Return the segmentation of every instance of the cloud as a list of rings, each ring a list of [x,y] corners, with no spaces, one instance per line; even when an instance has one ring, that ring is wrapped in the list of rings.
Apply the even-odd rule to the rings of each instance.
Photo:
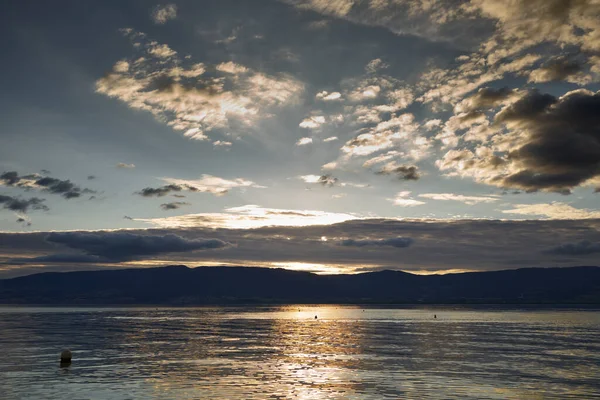
[[[450,193],[426,193],[418,195],[421,197],[441,201],[455,201],[462,202],[468,205],[474,205],[480,203],[490,203],[498,201],[499,199],[498,197],[486,196],[468,196]]]
[[[340,242],[341,246],[354,247],[360,247],[375,246],[379,247],[384,246],[388,246],[398,248],[405,248],[410,246],[414,241],[413,239],[406,237],[395,237],[397,238],[381,239],[365,239],[359,240],[351,239],[347,239]]]
[[[213,142],[213,146],[218,147],[231,147],[233,142],[225,141],[218,140]]]
[[[38,210],[49,211],[48,207],[42,203],[46,200],[35,197],[26,199],[4,195],[0,195],[0,205],[2,205],[2,208],[17,212],[25,213],[31,209],[34,210]]]
[[[533,267],[588,265],[593,256],[580,255],[558,256],[542,250],[557,247],[557,237],[561,243],[577,243],[586,240],[592,243],[600,243],[600,219],[572,220],[457,220],[390,218],[361,218],[355,215],[310,210],[275,209],[253,206],[242,206],[216,213],[194,214],[136,221],[158,228],[88,233],[102,236],[109,233],[125,233],[137,236],[174,234],[187,240],[211,238],[236,245],[225,247],[218,251],[186,251],[153,255],[136,255],[133,262],[124,261],[120,266],[129,268],[155,265],[184,264],[191,266],[216,265],[236,265],[296,268],[300,263],[335,266],[335,272],[362,272],[383,269],[399,269],[411,272],[446,271],[454,270],[479,271]],[[56,263],[45,263],[29,259],[17,263],[16,258],[45,256],[57,253],[55,245],[44,240],[48,233],[33,232],[29,233],[0,233],[0,278],[30,273],[37,265],[35,272],[65,270]],[[391,239],[400,237],[415,240],[409,247],[397,250],[388,246],[349,247],[339,245],[344,240],[374,240]],[[109,245],[101,244],[98,252],[87,251],[79,246],[72,253],[78,250],[85,255],[100,257],[112,250]],[[104,258],[96,265],[115,264],[124,258],[118,252],[111,260]],[[95,245],[96,240],[86,241],[85,249]],[[320,242],[320,237],[326,237],[328,242]],[[64,267],[72,269],[76,262]],[[78,269],[89,269],[89,264]]]
[[[334,92],[322,91],[318,93],[317,93],[315,97],[320,100],[325,101],[337,101],[342,100],[342,96],[340,92]]]
[[[306,129],[316,129],[326,122],[326,120],[324,116],[314,116],[303,119],[300,123],[299,126]]]
[[[241,178],[227,179],[206,174],[203,174],[200,179],[190,180],[166,177],[161,179],[169,184],[168,186],[174,185],[182,187],[185,190],[196,192],[204,192],[216,195],[224,195],[232,189],[239,188],[254,188],[263,189],[266,187],[256,184],[255,182]]]
[[[186,202],[172,202],[168,203],[164,203],[160,205],[161,208],[166,211],[171,210],[175,210],[180,208],[183,206],[191,205],[190,203]]]
[[[166,185],[161,187],[155,188],[148,187],[143,189],[136,193],[144,197],[162,197],[172,192],[177,192],[190,188],[179,185],[172,184]]]
[[[341,149],[342,153],[347,157],[354,157],[367,156],[382,150],[385,150],[396,146],[401,149],[398,154],[399,157],[415,160],[419,160],[426,156],[431,145],[429,141],[418,133],[419,124],[415,122],[415,118],[413,114],[406,113],[388,120],[377,123],[374,127],[367,128],[365,132],[346,142]]]
[[[411,198],[410,197],[411,191],[402,191],[397,193],[396,197],[388,200],[392,201],[394,205],[398,206],[407,207],[411,207],[418,206],[426,204],[426,202],[421,201]]]
[[[153,9],[152,16],[153,21],[157,24],[165,24],[167,21],[175,19],[177,16],[177,6],[174,4],[167,4],[163,6],[157,6]]]
[[[46,176],[42,176],[38,174],[33,174],[21,176],[15,171],[8,171],[10,172],[5,172],[0,175],[0,185],[16,187],[27,189],[35,189],[54,194],[58,194],[67,199],[75,198],[79,197],[83,194],[89,194],[96,193],[96,191],[86,188],[82,188],[68,180],[63,180]]]
[[[325,225],[333,224],[359,218],[355,215],[344,213],[335,213],[313,210],[297,210],[266,208],[255,205],[246,205],[238,207],[226,208],[224,213],[210,213],[192,214],[179,216],[147,219],[135,219],[135,221],[145,222],[159,228],[183,228],[202,227],[206,228],[249,229],[272,226],[302,226]]]
[[[227,62],[221,63],[215,67],[217,71],[225,72],[225,73],[237,75],[246,73],[250,70],[248,68],[240,64],[235,63],[231,61]]]
[[[176,55],[178,53],[172,49],[166,44],[159,44],[156,42],[151,42],[149,47],[147,51],[151,55],[160,59],[168,59]],[[122,72],[127,72],[125,71],[119,71]]]
[[[328,137],[324,139],[323,138],[323,142],[329,142],[338,140],[338,137],[336,136],[330,136],[332,137]]]
[[[129,60],[118,61],[110,72],[96,81],[96,92],[118,99],[131,108],[151,113],[156,119],[167,124],[187,137],[196,140],[207,140],[209,132],[241,127],[250,128],[260,119],[268,118],[273,115],[272,110],[297,101],[304,89],[304,85],[287,74],[269,75],[255,71],[243,65],[231,62],[214,65],[206,65],[202,63],[194,63],[186,58],[180,59],[175,51],[165,44],[147,41],[144,35],[132,30],[128,30],[123,33],[138,44],[139,50],[146,50],[143,56],[135,55]],[[211,73],[205,74],[208,69]]]
[[[144,235],[122,232],[53,232],[46,236],[46,241],[65,246],[72,249],[84,251],[88,256],[95,256],[114,261],[122,261],[135,259],[144,256],[151,256],[165,253],[184,252],[224,248],[232,244],[216,239],[187,239],[174,234],[158,235]]]
[[[546,251],[547,253],[560,255],[571,256],[587,255],[596,253],[600,253],[600,243],[594,243],[588,240],[584,240],[574,243],[568,243],[557,246]]]
[[[514,205],[515,208],[507,210],[502,210],[502,213],[511,214],[531,216],[537,216],[554,219],[565,220],[592,219],[596,219],[600,218],[600,211],[596,211],[585,209],[579,209],[567,204],[559,202],[554,202],[550,203],[526,204],[518,204]]]
[[[136,167],[135,166],[133,163],[129,164],[120,162],[115,166],[118,168],[128,169],[132,169]]]
[[[391,162],[384,165],[381,169],[377,171],[377,174],[384,175],[393,175],[397,176],[401,180],[418,180],[421,176],[418,170],[418,167],[413,165],[399,165],[395,162]]]
[[[497,89],[491,88],[481,88],[473,95],[463,100],[455,107],[455,111],[460,113],[463,112],[468,112],[478,110],[487,110],[495,107],[499,105],[508,104],[519,97],[520,97],[521,92],[515,89],[511,89],[507,87]]]
[[[575,83],[580,83],[585,84],[587,80],[592,81],[591,77],[588,78],[583,72],[584,66],[576,60],[570,59],[563,57],[558,57],[549,61],[543,66],[530,72],[528,80],[531,82],[541,83],[555,81],[560,81],[564,80]]]
[[[508,131],[492,137],[489,147],[480,147],[475,154],[467,149],[449,151],[437,164],[442,171],[450,171],[451,175],[473,177],[476,181],[500,187],[520,189],[530,192],[542,190],[569,194],[572,189],[600,176],[600,114],[595,111],[600,108],[600,94],[581,89],[569,92],[558,98],[552,95],[531,91],[517,101],[507,106],[495,115],[495,124],[504,126]]]
[[[302,146],[306,145],[311,144],[313,143],[313,139],[309,137],[305,137],[301,138],[296,142],[296,146]]]
[[[300,176],[299,178],[305,182],[308,183],[315,183],[320,184],[323,186],[331,187],[335,185],[338,181],[338,179],[328,174],[326,175],[308,175]]]

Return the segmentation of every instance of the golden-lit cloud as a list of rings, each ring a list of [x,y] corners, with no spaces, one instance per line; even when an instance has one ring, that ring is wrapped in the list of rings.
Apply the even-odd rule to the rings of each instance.
[[[140,218],[134,220],[144,222],[156,227],[165,228],[189,228],[196,227],[242,229],[250,229],[269,226],[295,226],[328,225],[360,218],[355,215],[343,213],[335,213],[311,210],[293,210],[266,208],[255,205],[248,205],[224,209],[224,213],[211,213],[193,214],[161,218],[152,218],[148,219]]]
[[[587,219],[600,219],[600,211],[576,208],[568,204],[560,202],[554,202],[550,203],[526,204],[515,204],[513,209],[503,210],[501,211],[506,214],[521,215],[531,217],[538,217],[550,219],[570,220]]]
[[[191,139],[207,140],[209,132],[215,129],[227,129],[232,121],[245,125],[250,126],[258,120],[270,116],[269,109],[282,106],[291,101],[297,101],[298,96],[303,90],[303,84],[291,77],[284,74],[272,76],[256,71],[237,63],[226,62],[211,66],[204,63],[193,63],[178,58],[175,50],[171,49],[168,45],[146,40],[144,34],[127,29],[125,35],[138,44],[137,48],[146,54],[137,54],[129,60],[118,61],[110,72],[96,82],[96,92],[119,99],[132,108],[150,112],[157,118]],[[205,76],[208,70],[214,72],[213,76]]]

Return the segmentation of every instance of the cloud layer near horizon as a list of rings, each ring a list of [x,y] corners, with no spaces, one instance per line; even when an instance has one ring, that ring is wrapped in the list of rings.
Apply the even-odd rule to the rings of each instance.
[[[424,221],[373,219],[358,219],[330,225],[292,226],[268,226],[251,229],[227,229],[193,228],[113,231],[14,234],[0,233],[0,278],[41,271],[53,271],[123,266],[150,266],[174,264],[186,264],[190,266],[213,265],[284,266],[326,273],[351,272],[390,269],[419,272],[451,270],[478,271],[532,267],[591,265],[600,261],[597,243],[600,242],[600,220],[556,221],[506,221],[490,220]],[[64,247],[72,251],[65,254]]]

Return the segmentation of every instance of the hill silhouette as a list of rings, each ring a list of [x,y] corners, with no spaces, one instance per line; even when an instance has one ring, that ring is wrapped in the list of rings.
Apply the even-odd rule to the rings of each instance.
[[[185,266],[168,266],[155,268],[68,272],[62,273],[42,273],[0,281],[0,304],[156,304],[171,305],[265,303],[315,303],[464,304],[600,304],[600,267],[538,268],[425,276],[390,270],[350,275],[324,275],[280,269],[249,267],[209,267],[189,268]]]

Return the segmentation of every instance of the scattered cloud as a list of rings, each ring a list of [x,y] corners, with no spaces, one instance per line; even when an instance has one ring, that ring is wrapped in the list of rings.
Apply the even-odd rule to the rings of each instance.
[[[325,101],[337,101],[342,100],[342,96],[340,92],[334,92],[322,91],[318,93],[317,93],[315,97],[320,100]]]
[[[183,190],[190,190],[190,187],[180,185],[170,184],[171,185],[160,186],[162,187],[154,188],[148,187],[143,189],[136,193],[144,197],[162,197],[173,192],[179,192]]]
[[[135,165],[133,163],[129,164],[120,162],[121,163],[116,164],[117,168],[127,169],[131,169],[135,168]]]
[[[324,116],[311,116],[313,117],[308,117],[304,119],[300,122],[299,126],[306,129],[316,129],[318,128],[326,122],[326,120]]]
[[[15,171],[8,171],[10,172],[5,172],[0,175],[0,185],[12,187],[16,187],[28,190],[34,189],[54,194],[58,194],[67,199],[77,198],[84,194],[92,194],[97,192],[87,188],[82,188],[68,180],[63,180],[37,174],[33,174],[21,176]]]
[[[214,65],[196,64],[186,58],[182,59],[178,58],[177,53],[166,44],[146,41],[144,34],[131,30],[124,30],[125,35],[138,44],[139,51],[145,50],[145,56],[135,55],[129,60],[118,61],[110,72],[96,81],[96,92],[121,100],[131,108],[149,112],[158,120],[166,123],[174,129],[183,132],[184,136],[197,140],[207,140],[209,132],[241,126],[251,127],[258,119],[272,117],[271,109],[283,106],[297,100],[304,88],[303,84],[286,74],[269,75],[252,70],[246,66],[231,62]],[[212,74],[204,74],[209,69]]]
[[[315,183],[320,184],[323,186],[331,187],[335,185],[338,181],[338,179],[332,176],[327,174],[328,175],[308,175],[300,176],[299,178],[305,182],[308,183]]]
[[[176,55],[178,53],[172,49],[166,44],[160,44],[156,42],[151,42],[147,51],[151,55],[157,58],[162,59],[168,59]],[[119,70],[118,66],[115,70]],[[127,72],[125,71],[119,71],[122,72]]]
[[[169,203],[164,203],[160,205],[161,208],[166,211],[171,210],[175,210],[181,208],[182,206],[186,206],[191,205],[190,203],[186,202],[171,202]]]
[[[332,137],[328,137],[324,139],[323,138],[323,142],[329,142],[338,140],[338,137],[334,136],[330,136]]]
[[[309,137],[305,137],[301,138],[296,142],[296,146],[302,146],[306,145],[311,144],[313,143],[313,139]]]
[[[239,188],[254,188],[263,189],[266,187],[256,184],[255,182],[241,178],[227,179],[206,174],[203,174],[200,179],[192,180],[173,178],[160,178],[169,184],[168,186],[174,185],[179,186],[186,190],[194,192],[204,192],[216,195],[224,195],[232,189]]]
[[[418,170],[418,167],[413,165],[399,165],[395,162],[386,163],[382,168],[377,171],[377,174],[384,175],[392,175],[397,176],[401,180],[418,180],[421,176]]]
[[[424,194],[420,194],[419,197],[427,198],[429,199],[441,201],[456,201],[464,203],[468,205],[474,205],[480,203],[492,203],[498,201],[499,199],[498,197],[490,196],[469,196],[450,193],[426,193]]]
[[[215,67],[217,71],[225,72],[226,73],[235,75],[247,73],[249,70],[248,68],[240,64],[235,63],[231,61],[227,62],[221,63]]]
[[[411,191],[402,191],[397,193],[396,197],[388,200],[392,201],[394,205],[398,206],[407,207],[411,207],[418,206],[426,204],[426,202],[420,201],[410,197]]]
[[[177,16],[177,6],[174,4],[167,4],[163,6],[156,6],[153,10],[151,15],[153,20],[156,24],[165,24],[167,21],[175,19]]]
[[[600,219],[600,211],[596,211],[585,209],[579,209],[565,203],[557,202],[553,202],[551,203],[527,204],[516,204],[513,209],[506,210],[502,210],[503,213],[530,216],[535,216],[553,219],[566,220],[591,219]]]
[[[42,203],[46,200],[34,197],[26,199],[4,195],[0,195],[0,205],[5,209],[16,212],[25,213],[30,210],[38,210],[49,211],[48,207]]]

